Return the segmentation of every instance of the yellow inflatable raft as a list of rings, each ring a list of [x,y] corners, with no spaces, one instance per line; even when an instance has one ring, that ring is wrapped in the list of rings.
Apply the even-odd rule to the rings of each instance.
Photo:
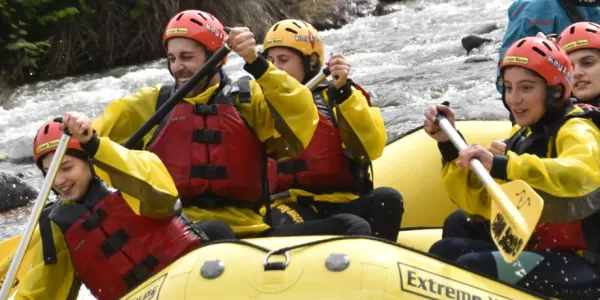
[[[440,184],[441,159],[436,143],[420,129],[416,129],[387,146],[383,156],[374,163],[376,186],[392,186],[402,192],[405,202],[405,212],[397,244],[368,237],[337,237],[333,236],[265,238],[218,242],[205,246],[190,253],[151,278],[122,299],[303,299],[309,297],[315,299],[466,299],[470,300],[523,299],[540,299],[540,296],[460,268],[448,262],[428,256],[426,252],[433,243],[441,238],[441,226],[446,216],[457,208],[450,200]],[[487,145],[494,139],[506,139],[511,126],[509,121],[458,121],[457,126],[469,143],[476,142]],[[6,257],[18,244],[18,236],[0,243],[0,257]],[[27,267],[27,258],[18,277],[24,273]]]

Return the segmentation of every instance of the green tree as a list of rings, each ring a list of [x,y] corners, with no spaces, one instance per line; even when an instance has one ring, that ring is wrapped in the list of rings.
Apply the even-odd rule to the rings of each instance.
[[[75,21],[82,11],[86,10],[87,4],[85,0],[0,0],[0,61],[2,62],[3,76],[12,81],[21,82],[26,77],[36,73],[40,62],[51,47],[54,36],[65,22]]]

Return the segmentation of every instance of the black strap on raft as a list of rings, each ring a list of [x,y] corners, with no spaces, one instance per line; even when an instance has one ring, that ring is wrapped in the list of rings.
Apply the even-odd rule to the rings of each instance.
[[[558,1],[563,8],[567,13],[574,23],[586,21],[579,13],[577,10],[575,5],[568,0],[560,0]]]
[[[39,220],[39,226],[41,238],[43,253],[43,257],[45,265],[56,264],[57,260],[56,247],[53,240],[53,234],[51,226],[51,220],[49,217],[50,212],[52,211],[52,207],[56,202],[49,202],[43,210]]]

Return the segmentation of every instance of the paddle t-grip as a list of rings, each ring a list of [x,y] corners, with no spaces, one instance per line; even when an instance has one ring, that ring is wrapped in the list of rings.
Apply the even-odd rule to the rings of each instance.
[[[58,123],[62,123],[63,122],[63,118],[62,117],[58,117],[53,120],[53,121]],[[72,136],[72,135],[68,130],[66,127],[63,132],[67,135]],[[87,135],[88,133],[88,132],[86,129],[83,134],[83,135]]]

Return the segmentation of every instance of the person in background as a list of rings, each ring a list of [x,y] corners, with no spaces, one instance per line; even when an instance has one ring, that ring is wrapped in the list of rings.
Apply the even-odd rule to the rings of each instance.
[[[386,144],[387,136],[380,110],[370,105],[369,95],[349,78],[350,64],[341,53],[331,57],[327,65],[333,79],[314,88],[308,98],[319,113],[319,121],[313,137],[308,146],[301,154],[290,157],[275,157],[269,160],[270,167],[277,170],[269,173],[273,205],[274,224],[295,224],[342,214],[354,214],[368,221],[375,236],[396,242],[404,209],[401,194],[394,189],[387,187],[374,188],[369,176],[369,167],[372,161],[380,157]],[[320,73],[325,63],[325,45],[318,32],[312,25],[302,20],[286,19],[276,23],[267,31],[263,44],[264,54],[274,66],[283,71],[287,80],[305,84]]]
[[[445,228],[445,237],[430,247],[431,254],[451,260],[462,266],[479,271],[507,283],[517,285],[548,296],[564,299],[597,299],[600,295],[600,269],[596,263],[596,258],[600,252],[600,134],[598,115],[584,114],[582,109],[569,102],[573,79],[573,68],[566,53],[555,42],[539,37],[529,37],[517,41],[508,49],[500,65],[507,103],[515,117],[516,124],[511,131],[511,136],[503,146],[502,153],[491,151],[476,143],[459,152],[436,122],[437,113],[441,110],[454,125],[454,113],[450,108],[440,105],[428,109],[425,115],[425,131],[436,140],[445,163],[442,172],[442,181],[451,199],[468,214],[490,220],[492,199],[469,165],[470,159],[477,158],[497,181],[523,180],[542,195],[544,200],[544,211],[531,239],[516,263],[506,264],[489,234],[468,226]]]

